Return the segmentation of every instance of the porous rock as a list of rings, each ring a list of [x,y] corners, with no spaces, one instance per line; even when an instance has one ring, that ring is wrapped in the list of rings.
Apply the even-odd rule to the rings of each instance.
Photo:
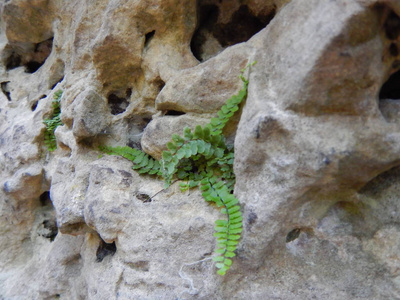
[[[398,1],[357,0],[323,1],[316,0],[180,1],[43,1],[10,0],[0,4],[0,153],[1,186],[0,193],[0,299],[396,299],[400,298],[399,260],[400,212],[398,197],[400,173],[399,71],[400,67],[400,7]],[[213,223],[219,216],[218,210],[204,201],[198,189],[181,193],[177,182],[165,189],[160,178],[138,174],[126,158],[105,155],[97,149],[102,145],[129,145],[143,150],[158,160],[173,133],[181,133],[184,127],[206,124],[230,96],[241,90],[240,69],[257,60],[243,75],[250,80],[247,99],[224,133],[235,148],[236,195],[239,199],[244,219],[244,229],[232,267],[224,277],[217,275],[211,257],[215,247]],[[57,150],[49,153],[44,144],[44,120],[52,115],[54,93],[62,89],[61,118],[63,124],[55,131]]]
[[[38,197],[41,195],[45,188],[43,169],[40,165],[36,164],[37,165],[33,165],[26,169],[21,169],[13,175],[14,176],[5,182],[3,188],[4,192],[11,195],[18,200],[25,200]]]
[[[72,130],[74,135],[78,140],[90,137],[95,136],[103,131],[104,129],[110,122],[111,117],[108,110],[105,99],[104,99],[93,90],[88,90],[79,95],[74,101],[75,105],[74,110],[74,121]]]

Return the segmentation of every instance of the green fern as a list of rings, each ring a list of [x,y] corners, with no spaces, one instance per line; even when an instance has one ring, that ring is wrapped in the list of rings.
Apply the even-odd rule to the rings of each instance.
[[[214,177],[209,178],[204,178],[201,182],[202,195],[206,201],[214,202],[218,207],[222,207],[221,213],[228,215],[226,220],[217,220],[215,223],[215,231],[214,235],[217,239],[217,251],[216,249],[217,256],[213,256],[213,260],[217,262],[216,266],[219,270],[216,272],[221,275],[225,275],[226,272],[232,264],[231,258],[235,256],[234,250],[235,251],[242,232],[242,217],[238,200],[231,192],[231,190],[227,187],[223,181],[220,181],[213,183],[215,181]]]
[[[235,256],[235,251],[242,232],[242,217],[238,200],[233,194],[233,189],[235,182],[235,176],[233,171],[234,151],[233,147],[226,144],[225,138],[222,134],[224,128],[230,119],[239,108],[240,104],[247,95],[248,82],[243,75],[244,71],[256,63],[252,63],[242,70],[240,78],[243,82],[243,86],[239,93],[228,99],[218,112],[216,117],[211,119],[207,125],[203,126],[197,125],[193,131],[188,127],[184,128],[182,136],[176,134],[172,135],[171,141],[166,144],[168,151],[163,151],[161,161],[156,160],[140,150],[127,147],[101,147],[100,150],[108,154],[123,156],[133,162],[133,168],[139,172],[163,177],[166,188],[175,180],[181,180],[180,187],[182,192],[192,188],[199,187],[205,200],[213,203],[221,209],[221,213],[226,215],[226,220],[216,220],[214,235],[217,239],[217,249],[213,258],[218,269],[217,273],[224,276],[232,264],[231,258]]]
[[[146,173],[152,175],[160,175],[162,174],[159,161],[154,159],[144,152],[140,150],[126,146],[123,147],[119,146],[115,147],[101,146],[100,149],[101,151],[110,155],[118,155],[132,161],[135,164],[132,168],[142,174]]]
[[[59,90],[54,93],[53,98],[52,104],[53,110],[52,117],[48,119],[43,120],[43,122],[46,126],[44,137],[44,142],[47,148],[50,152],[54,151],[57,147],[56,138],[54,134],[55,129],[59,126],[63,125],[60,118],[61,109],[60,106],[60,101],[63,93],[62,90]]]

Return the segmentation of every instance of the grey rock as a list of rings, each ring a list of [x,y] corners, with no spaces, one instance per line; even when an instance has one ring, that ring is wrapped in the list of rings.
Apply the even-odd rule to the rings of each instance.
[[[104,130],[106,126],[108,126],[110,122],[110,117],[108,112],[108,108],[104,99],[97,93],[93,90],[87,90],[78,96],[74,101],[74,115],[73,128],[72,126],[73,133],[77,140],[94,136],[98,134]]]
[[[158,110],[166,111],[170,110],[187,113],[189,112],[202,114],[207,113],[216,113],[226,100],[239,91],[242,87],[242,82],[238,78],[241,69],[243,69],[249,61],[251,54],[251,48],[245,45],[240,45],[228,49],[219,55],[195,67],[183,70],[177,74],[174,78],[170,79],[166,85],[156,98],[156,106]]]
[[[39,197],[43,192],[46,188],[46,183],[44,179],[44,171],[41,165],[35,164],[26,169],[22,169],[17,172],[14,176],[6,181],[3,185],[3,189],[6,194],[10,194],[14,198],[20,201]]]
[[[120,161],[121,168],[117,170],[110,168],[107,164],[93,163],[91,168],[89,180],[84,202],[84,217],[86,224],[96,230],[105,242],[111,242],[117,239],[118,233],[121,229],[119,224],[124,223],[132,213],[132,206],[134,198],[131,186],[136,185],[135,181],[140,181],[137,174],[132,174],[128,163],[127,165],[122,158]]]
[[[0,298],[9,299],[364,299],[400,299],[399,259],[400,209],[398,200],[400,149],[398,93],[400,10],[398,1],[357,0],[323,1],[314,0],[178,1],[33,1],[12,0],[0,2],[0,88],[0,254]],[[245,65],[257,61],[244,75],[250,80],[247,99],[224,131],[228,142],[235,145],[236,195],[240,201],[244,219],[244,230],[232,267],[224,277],[217,275],[211,257],[215,248],[214,221],[220,217],[217,209],[204,201],[198,189],[181,193],[177,182],[165,190],[160,178],[135,173],[131,162],[121,157],[104,155],[97,150],[100,145],[129,145],[143,150],[158,159],[173,133],[181,134],[184,127],[207,124],[227,99],[242,88],[239,72]],[[43,120],[51,115],[53,94],[62,89],[61,118],[64,124],[55,131],[58,149],[50,154],[43,143],[44,127]]]
[[[50,194],[56,213],[58,226],[61,232],[76,235],[82,234],[88,230],[84,220],[84,215],[83,211],[84,207],[84,202],[86,191],[88,185],[89,167],[85,161],[81,161],[81,168],[77,169],[76,168],[74,163],[67,159],[60,159],[51,180]]]

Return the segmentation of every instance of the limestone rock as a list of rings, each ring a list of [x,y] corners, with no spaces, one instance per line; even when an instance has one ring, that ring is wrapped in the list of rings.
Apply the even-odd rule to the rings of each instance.
[[[400,299],[399,263],[400,215],[399,193],[400,131],[399,113],[400,55],[400,4],[394,0],[351,0],[329,1],[310,0],[154,1],[78,1],[11,0],[0,3],[0,165],[0,254],[0,299],[339,299]],[[181,134],[184,127],[207,124],[229,97],[241,90],[240,69],[254,61],[258,62],[244,74],[249,80],[248,97],[224,131],[229,143],[235,145],[236,194],[241,204],[244,228],[232,267],[224,277],[217,275],[212,257],[216,245],[213,226],[220,212],[204,200],[199,189],[180,193],[178,182],[165,189],[160,178],[139,174],[131,168],[133,163],[121,157],[105,155],[98,150],[101,145],[126,145],[143,150],[158,160],[173,133]],[[44,119],[52,117],[53,94],[62,89],[61,118],[63,125],[54,130],[58,149],[49,153],[44,144]]]
[[[399,233],[397,228],[392,227],[390,228],[384,228],[380,230],[376,233],[371,241],[367,242],[365,248],[367,250],[371,249],[372,253],[381,261],[382,261],[389,270],[391,275],[394,277],[398,277],[400,268],[399,262],[400,258],[400,250],[398,245]]]
[[[52,32],[51,23],[53,19],[52,8],[51,2],[44,0],[29,2],[21,0],[15,0],[13,1],[6,1],[3,7],[3,16],[6,27],[5,31],[7,38],[10,42],[20,42],[27,43],[25,42],[39,43],[51,37]]]
[[[179,72],[177,76],[171,79],[156,98],[156,106],[158,110],[168,111],[169,110],[187,113],[216,113],[225,101],[242,88],[242,81],[237,79],[241,69],[245,67],[248,62],[251,55],[251,49],[244,45],[229,48],[224,52],[200,65]],[[195,98],[195,101],[190,100]]]
[[[39,197],[44,190],[45,185],[44,178],[43,168],[39,165],[33,165],[26,169],[21,169],[11,178],[4,183],[3,189],[6,194],[11,194],[15,199],[20,200],[25,200]]]
[[[74,116],[73,131],[74,135],[78,140],[84,138],[92,137],[102,132],[106,126],[110,123],[110,118],[105,100],[100,97],[96,92],[92,90],[88,90],[81,94],[75,99]],[[105,117],[98,117],[103,116]]]
[[[85,194],[88,183],[88,175],[89,177],[87,162],[82,161],[83,168],[76,169],[75,165],[68,159],[64,158],[59,160],[56,168],[51,180],[51,187],[50,192],[52,201],[54,205],[57,216],[57,223],[59,228],[62,233],[76,234],[80,234],[86,230],[86,226],[83,214]]]

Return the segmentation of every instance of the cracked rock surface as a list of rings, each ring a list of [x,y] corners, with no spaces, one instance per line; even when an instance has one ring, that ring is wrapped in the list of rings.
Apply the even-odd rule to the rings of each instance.
[[[400,299],[400,87],[400,3],[395,0],[243,0],[78,1],[10,0],[0,4],[0,299],[345,299]],[[243,217],[244,229],[232,267],[224,277],[219,276],[210,258],[216,246],[213,227],[219,211],[203,200],[200,191],[180,192],[178,183],[165,190],[159,178],[137,174],[130,162],[120,157],[103,155],[98,150],[99,145],[128,146],[141,149],[159,160],[172,133],[181,133],[184,127],[207,123],[230,96],[241,89],[240,70],[253,61],[258,61],[246,74],[250,80],[247,99],[225,130],[226,139],[235,146],[236,195],[240,201]],[[44,145],[45,119],[52,116],[54,93],[63,91],[60,104],[62,125],[56,129],[57,149],[50,153]]]

